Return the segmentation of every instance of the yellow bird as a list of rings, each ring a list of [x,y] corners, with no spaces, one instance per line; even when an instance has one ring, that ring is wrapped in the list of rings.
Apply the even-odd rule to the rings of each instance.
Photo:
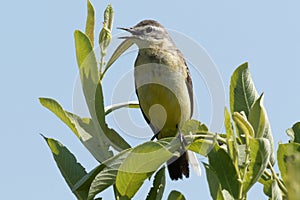
[[[134,72],[136,91],[141,109],[145,119],[148,123],[153,131],[157,139],[177,136],[181,134],[180,130],[184,123],[191,118],[193,111],[193,93],[192,80],[186,63],[182,53],[178,50],[165,28],[159,22],[152,20],[145,20],[130,28],[120,28],[132,34],[122,38],[131,40],[139,47],[138,55],[135,62],[135,68]],[[182,179],[184,174],[188,179],[189,175],[188,153],[182,148],[180,157],[173,157],[167,162],[169,174],[172,180]]]

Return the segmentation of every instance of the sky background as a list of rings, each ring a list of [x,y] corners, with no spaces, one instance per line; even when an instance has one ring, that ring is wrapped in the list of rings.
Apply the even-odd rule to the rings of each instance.
[[[3,1],[0,10],[1,35],[0,40],[1,75],[0,82],[1,95],[0,114],[1,127],[0,154],[1,199],[75,199],[62,177],[45,142],[39,134],[41,133],[59,140],[71,150],[88,171],[98,164],[66,126],[39,104],[38,97],[52,97],[59,101],[66,110],[73,111],[73,93],[77,75],[77,69],[73,33],[75,29],[84,30],[86,14],[86,0],[47,1],[27,0],[29,1]],[[289,140],[284,131],[300,119],[300,69],[299,58],[300,50],[299,1],[260,1],[242,2],[237,0],[224,2],[210,1],[118,1],[93,1],[97,16],[96,37],[101,27],[102,13],[108,3],[112,3],[115,13],[113,35],[121,32],[114,27],[129,27],[144,19],[156,19],[169,29],[175,30],[191,38],[202,46],[207,52],[215,64],[222,78],[227,102],[230,76],[237,66],[247,61],[257,90],[265,93],[265,104],[273,132],[276,148],[279,141],[285,142]],[[173,189],[181,190],[188,200],[200,199],[210,199],[210,197],[205,175],[197,178],[193,173],[191,178],[184,181],[168,182],[166,194]],[[106,100],[110,96],[109,92],[114,86],[116,79],[132,69],[134,54],[120,59],[109,73],[105,83]],[[203,88],[203,93],[196,91],[195,96],[201,103],[197,119],[209,124],[211,114],[209,96],[204,81],[199,79],[200,84],[199,89]],[[268,199],[263,194],[261,186],[257,185],[249,193],[249,199]],[[143,120],[137,111],[132,111],[136,120],[143,124]],[[147,191],[147,182],[146,189],[141,190],[136,199],[142,199]],[[104,199],[112,199],[110,190],[104,193]]]

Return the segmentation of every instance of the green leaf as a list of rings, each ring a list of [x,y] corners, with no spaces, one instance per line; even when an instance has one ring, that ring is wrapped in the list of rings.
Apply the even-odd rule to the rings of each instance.
[[[187,141],[187,143],[190,145],[186,148],[197,153],[201,155],[206,156],[213,147],[214,145],[214,141],[201,138],[202,137],[197,138],[197,134],[200,133],[206,135],[208,131],[208,129],[206,125],[196,120],[187,120],[181,129],[181,131],[184,135],[188,136],[189,135],[195,135],[195,139],[191,141]],[[186,136],[186,140],[188,140],[188,139]]]
[[[86,25],[85,32],[88,37],[89,38],[92,45],[93,47],[94,37],[94,33],[95,17],[95,12],[93,6],[90,1],[91,0],[87,0],[87,14]]]
[[[126,197],[122,197],[118,191],[116,187],[116,185],[114,185],[113,188],[114,192],[115,200],[128,200],[130,199]]]
[[[154,178],[153,185],[150,190],[147,196],[146,200],[161,200],[162,198],[165,187],[166,178],[165,177],[165,167],[162,167],[156,174]]]
[[[248,117],[251,107],[256,99],[258,98],[258,95],[251,77],[248,67],[248,63],[243,63],[245,64],[240,65],[234,72],[231,78],[230,87],[230,105],[231,113],[244,111],[247,117]]]
[[[58,102],[52,99],[48,98],[39,98],[40,103],[45,107],[55,114],[58,118],[68,126],[79,139],[80,137],[80,136],[77,130],[74,122],[70,118],[65,111]]]
[[[95,124],[90,118],[81,118],[78,116],[69,112],[67,112],[67,113],[69,117],[74,123],[80,135],[80,139],[81,141],[84,145],[94,157],[97,161],[102,162],[107,159],[113,156],[113,155],[110,149],[109,151],[109,146],[106,142],[104,137],[100,137],[99,135],[99,131],[97,131],[95,127],[96,122]]]
[[[96,95],[96,91],[98,84],[98,80],[99,80],[97,63],[95,54],[93,50],[93,48],[89,39],[85,34],[78,30],[76,30],[74,34],[75,40],[76,54],[79,70],[81,81],[83,91],[89,111],[92,118],[93,119],[97,119],[96,115],[95,100]]]
[[[231,121],[230,114],[227,109],[226,107],[225,110],[225,117],[224,126],[225,124],[226,134],[227,138],[226,138],[228,150],[229,150],[229,154],[231,158],[233,161],[234,165],[237,171],[238,169],[238,157],[239,159],[238,150],[238,146],[237,144],[235,135],[233,129]]]
[[[96,58],[93,48],[89,39],[87,35],[78,30],[76,30],[74,34],[75,40],[76,54],[78,66],[83,90],[84,94],[90,114],[91,114],[92,118],[94,118],[96,114],[95,107],[95,96],[99,78],[98,75],[98,70]]]
[[[252,126],[245,117],[240,114],[241,113],[235,112],[234,112],[232,116],[233,119],[236,124],[245,135],[246,138],[253,137],[254,137],[254,133],[255,134]]]
[[[101,82],[99,80],[97,64],[95,55],[93,49],[89,40],[87,36],[83,33],[79,31],[75,31],[75,35],[76,53],[80,74],[83,90],[89,111],[95,126],[95,130],[98,134],[98,138],[99,137],[117,150],[120,151],[130,147],[130,146],[117,132],[112,129],[108,128],[108,127],[105,121],[105,117],[103,97],[102,88]]]
[[[236,170],[230,157],[225,150],[221,148],[217,145],[215,145],[211,152],[208,155],[210,167],[216,172],[218,179],[220,182],[222,189],[223,190],[227,190],[231,196],[235,199],[239,199],[239,194],[240,186],[238,173]]]
[[[281,174],[281,176],[287,189],[288,199],[297,199],[300,195],[300,189],[299,191],[300,185],[300,154],[300,144],[296,143],[290,143],[286,144],[279,144],[277,155],[278,164]]]
[[[262,94],[255,102],[251,108],[250,111],[248,119],[252,126],[254,130],[255,136],[255,138],[265,138],[269,140],[271,147],[270,161],[273,166],[275,162],[274,147],[274,142],[270,125],[266,111],[263,105],[264,94]]]
[[[295,123],[292,128],[294,132],[294,138],[295,136],[294,141],[296,143],[300,143],[300,122],[296,123]]]
[[[168,198],[168,200],[185,200],[185,198],[182,193],[178,192],[180,191],[172,190],[169,195]]]
[[[103,133],[104,136],[110,145],[116,149],[117,151],[121,151],[131,147],[114,129],[108,127],[108,126],[105,120],[105,116],[104,105],[102,87],[101,83],[99,80],[96,91],[95,106],[97,121],[98,121],[97,126],[99,132]]]
[[[271,153],[271,149],[269,141],[266,139],[262,138],[256,139],[258,138],[250,138],[250,142],[249,144],[250,150],[249,159],[250,163],[249,164],[245,175],[244,176],[243,189],[243,193],[246,194],[249,190],[259,179],[268,165],[269,158]]]
[[[207,132],[208,130],[207,126],[204,124],[196,120],[187,120],[184,124],[182,128],[181,127],[181,131],[184,135],[195,134],[201,132]]]
[[[40,101],[43,106],[47,108],[51,111],[63,121],[76,135],[84,145],[90,152],[95,158],[97,161],[101,162],[107,159],[112,156],[112,152],[110,150],[109,152],[109,147],[108,145],[104,143],[104,138],[99,137],[98,133],[95,128],[94,123],[89,119],[88,118],[82,119],[76,115],[73,114],[64,110],[58,102],[53,99],[47,98],[39,98]]]
[[[255,102],[253,105],[250,110],[248,119],[252,126],[254,130],[255,135],[253,136],[256,138],[263,138],[264,135],[266,131],[270,131],[269,128],[269,123],[267,118],[265,109],[263,105],[264,94],[262,94]]]
[[[216,173],[208,164],[204,163],[203,162],[206,171],[206,175],[209,186],[211,196],[213,200],[225,200],[221,191],[222,191],[222,189],[220,183],[220,182]]]
[[[119,168],[122,163],[131,151],[131,148],[120,153],[115,156],[110,158],[94,169],[80,180],[77,183],[73,188],[73,191],[78,191],[87,190],[89,191],[88,195],[88,199],[92,199],[98,194],[106,189],[110,186],[115,184],[116,176]]]
[[[97,175],[92,182],[90,187],[89,194],[89,198],[87,199],[93,199],[95,195],[103,191],[111,185],[116,183],[116,175],[117,177],[119,167],[128,156],[130,154],[131,150],[126,150],[114,157],[114,159],[110,159],[104,163],[105,168],[99,173]]]
[[[192,143],[187,147],[187,149],[203,156],[207,156],[208,154],[214,146],[215,145],[215,141],[206,139],[199,138],[195,138]]]
[[[287,133],[291,138],[291,142],[299,143],[300,145],[300,122],[298,122],[294,124],[292,128],[290,128],[286,131]]]
[[[104,71],[101,75],[101,80],[102,80],[104,76],[107,71],[116,60],[129,48],[134,44],[132,41],[133,40],[126,39],[128,40],[124,40],[117,48],[112,55],[107,63]]]
[[[158,143],[154,142],[147,142],[134,148],[125,160],[124,160],[119,169],[116,180],[116,186],[118,190],[122,196],[127,196],[128,198],[132,198],[141,186],[143,184],[144,180],[151,176],[153,172],[157,170],[159,166],[160,166],[174,155],[165,148],[165,147]]]
[[[70,188],[72,189],[75,184],[84,176],[87,174],[83,166],[79,163],[77,161],[73,154],[64,146],[59,142],[53,139],[49,138],[47,138],[43,136],[52,152],[54,159],[55,160],[58,167],[65,180]],[[88,190],[83,190],[81,191],[75,191],[74,193],[78,200],[85,200],[87,197]]]

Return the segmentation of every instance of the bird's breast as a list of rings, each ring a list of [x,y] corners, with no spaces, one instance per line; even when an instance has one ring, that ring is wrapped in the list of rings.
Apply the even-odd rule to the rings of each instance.
[[[138,96],[141,108],[145,116],[155,128],[155,129],[160,131],[160,137],[174,136],[177,132],[177,127],[181,127],[183,123],[190,118],[191,110],[190,99],[186,83],[186,73],[182,70],[178,70],[187,66],[174,66],[167,63],[145,62],[135,66],[135,70],[134,72],[137,96]]]

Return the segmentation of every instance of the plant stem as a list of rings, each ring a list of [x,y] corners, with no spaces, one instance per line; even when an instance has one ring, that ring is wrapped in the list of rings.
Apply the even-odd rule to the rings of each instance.
[[[279,187],[284,194],[286,197],[288,193],[287,190],[284,185],[282,180],[278,177],[273,168],[272,164],[271,164],[269,161],[268,166],[272,174],[272,176],[277,182]]]
[[[245,149],[246,154],[245,157],[244,170],[242,174],[239,175],[242,176],[241,184],[240,186],[240,190],[239,199],[242,200],[246,199],[246,194],[243,193],[243,185],[245,181],[246,174],[250,163],[249,159],[250,155],[250,143],[249,138],[252,137],[248,134],[245,134],[245,139],[246,151]]]
[[[101,49],[101,51],[100,66],[99,73],[100,71],[100,77],[102,77],[103,70],[105,63],[105,59],[104,61],[105,55],[104,51],[103,53],[102,51]]]
[[[106,72],[109,68],[110,67],[105,67],[103,71],[103,72],[100,73],[100,80],[102,80]]]

